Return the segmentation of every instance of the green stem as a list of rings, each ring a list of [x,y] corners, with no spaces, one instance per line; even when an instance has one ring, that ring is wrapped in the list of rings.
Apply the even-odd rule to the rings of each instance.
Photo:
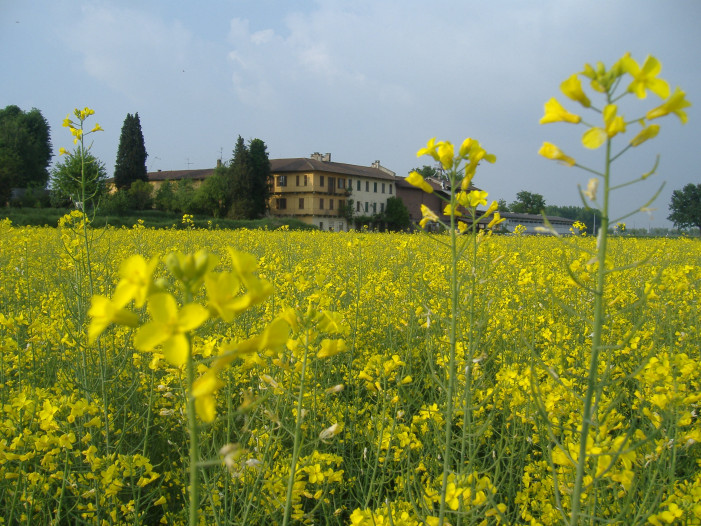
[[[457,264],[457,245],[456,222],[455,214],[451,212],[450,233],[451,266],[450,270],[451,280],[450,290],[451,298],[450,340],[449,373],[447,392],[447,402],[445,416],[443,472],[442,477],[441,495],[439,513],[439,526],[444,524],[446,508],[446,494],[449,474],[452,458],[452,450],[451,446],[452,438],[453,400],[456,380],[456,342],[458,299]],[[454,170],[450,175],[451,183],[451,210],[455,210],[456,202],[455,189],[457,176]]]
[[[198,522],[199,494],[198,463],[199,465],[199,433],[195,405],[195,399],[191,393],[195,378],[195,366],[193,358],[191,336],[187,333],[188,349],[186,364],[186,410],[188,422],[189,440],[189,480],[190,484],[189,501],[189,526],[196,526]],[[192,301],[192,293],[186,289],[185,298],[186,304]]]
[[[572,507],[570,519],[570,526],[578,524],[580,516],[582,493],[584,492],[583,481],[587,466],[587,457],[586,446],[589,430],[592,424],[592,418],[596,413],[597,401],[595,395],[598,388],[598,377],[599,355],[601,349],[602,333],[605,317],[604,300],[606,277],[606,257],[609,217],[610,170],[611,158],[611,140],[608,138],[606,145],[606,168],[603,180],[603,205],[601,211],[601,226],[598,241],[597,261],[598,265],[596,278],[592,343],[586,392],[583,404],[579,454],[577,461],[575,480],[572,496]]]
[[[303,417],[303,406],[304,385],[306,372],[309,343],[309,332],[307,332],[305,340],[302,368],[300,375],[300,382],[297,400],[297,417],[295,427],[294,441],[286,494],[285,509],[282,526],[286,526],[289,521],[292,507],[293,489],[296,471],[296,466],[299,456],[302,440],[302,434],[301,429]]]

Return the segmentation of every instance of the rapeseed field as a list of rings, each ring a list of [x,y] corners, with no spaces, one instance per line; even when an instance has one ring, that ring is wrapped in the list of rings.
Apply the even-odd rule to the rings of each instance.
[[[140,328],[113,324],[92,342],[86,333],[91,295],[113,296],[131,257],[140,254],[156,285],[166,290],[173,279],[161,257],[171,253],[194,254],[202,248],[219,261],[205,272],[221,278],[241,253],[252,255],[247,273],[270,289],[265,299],[226,314],[207,311],[191,338],[197,376],[206,374],[225,353],[236,355],[218,377],[212,405],[198,426],[199,520],[201,524],[279,524],[289,500],[292,520],[310,524],[437,524],[442,475],[451,311],[449,258],[445,256],[446,235],[260,231],[89,229],[92,270],[86,269],[81,225],[67,220],[60,229],[0,227],[0,340],[1,344],[0,499],[5,524],[180,524],[187,521],[189,440],[187,431],[186,366],[170,363],[162,346],[154,352],[136,350]],[[448,476],[445,519],[452,524],[559,524],[568,505],[577,454],[582,391],[587,372],[591,325],[586,313],[592,294],[573,283],[595,270],[586,253],[553,237],[485,236],[458,261],[459,289],[451,467]],[[701,502],[699,402],[701,398],[699,313],[700,255],[695,240],[612,238],[613,265],[624,266],[646,259],[609,284],[610,317],[605,327],[607,347],[599,366],[598,410],[587,446],[591,468],[583,502],[586,512],[617,523],[698,524]],[[236,353],[237,346],[263,333],[279,317],[289,320],[281,339]],[[207,306],[208,289],[221,290],[204,277],[192,300]],[[146,321],[149,315],[142,302],[132,313]],[[290,495],[287,491],[293,453],[297,453]],[[593,248],[595,238],[578,238],[579,246]]]

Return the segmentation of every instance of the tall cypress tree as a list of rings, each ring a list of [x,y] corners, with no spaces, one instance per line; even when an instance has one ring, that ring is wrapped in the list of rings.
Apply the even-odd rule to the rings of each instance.
[[[147,154],[145,146],[138,113],[133,115],[127,114],[122,127],[114,172],[114,184],[119,189],[129,188],[133,182],[137,180],[148,181],[146,164]]]
[[[252,191],[251,196],[254,217],[259,218],[265,216],[268,209],[268,205],[270,196],[270,182],[271,172],[270,163],[265,143],[259,139],[253,139],[249,145],[249,153],[252,172]]]
[[[254,208],[251,198],[253,185],[251,161],[249,151],[245,144],[243,138],[239,135],[229,167],[229,184],[231,195],[231,207],[229,213],[231,217],[239,219],[249,219],[254,217]]]

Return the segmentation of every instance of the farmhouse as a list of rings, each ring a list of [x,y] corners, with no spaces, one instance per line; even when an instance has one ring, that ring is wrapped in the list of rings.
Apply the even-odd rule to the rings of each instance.
[[[351,211],[353,216],[368,216],[384,212],[387,199],[395,195],[395,190],[398,179],[393,171],[381,166],[380,161],[376,161],[370,166],[362,166],[331,161],[331,154],[314,153],[308,158],[271,159],[271,173],[273,177],[270,206],[271,215],[294,217],[323,230],[346,231],[349,227],[348,219]]]

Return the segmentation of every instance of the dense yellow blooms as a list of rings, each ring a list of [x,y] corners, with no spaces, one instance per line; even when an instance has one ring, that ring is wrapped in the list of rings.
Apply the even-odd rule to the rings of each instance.
[[[219,260],[215,267],[184,256],[172,263],[191,284],[200,283],[193,296],[208,318],[192,331],[191,344],[199,365],[192,395],[200,402],[202,458],[218,466],[206,469],[201,517],[207,523],[245,518],[251,524],[279,524],[290,470],[290,430],[300,415],[305,438],[294,474],[292,517],[301,523],[332,521],[338,524],[438,524],[442,463],[435,453],[442,443],[446,400],[439,387],[445,380],[448,276],[440,245],[427,236],[397,234],[136,229],[104,229],[93,245],[95,291],[148,324],[150,310],[168,312],[170,338],[186,329],[178,320],[185,307],[159,296],[172,289],[167,267],[153,262],[171,252],[194,254],[203,246]],[[2,506],[27,522],[44,523],[57,515],[69,522],[183,523],[186,491],[183,372],[158,351],[141,354],[133,344],[137,331],[116,318],[92,344],[85,333],[91,318],[77,316],[77,291],[87,283],[72,259],[64,256],[69,225],[83,225],[77,216],[60,229],[0,227],[0,301],[2,413],[0,420],[0,481]],[[582,369],[587,356],[588,325],[576,313],[590,299],[585,289],[575,286],[562,261],[571,261],[571,274],[586,285],[596,266],[589,255],[544,237],[493,236],[482,241],[481,294],[475,298],[481,342],[470,359],[468,333],[459,329],[458,384],[464,386],[466,370],[472,377],[470,428],[464,423],[465,392],[456,399],[455,433],[475,431],[480,463],[449,475],[446,523],[560,524],[579,449],[577,428]],[[690,240],[650,240],[613,238],[614,265],[624,265],[648,255],[652,264],[630,270],[629,278],[610,283],[616,325],[611,325],[612,346],[605,357],[597,423],[586,442],[594,476],[585,495],[599,516],[633,520],[642,494],[655,493],[639,519],[654,524],[694,524],[701,521],[701,483],[697,458],[701,437],[698,303],[701,277],[698,243]],[[229,305],[259,279],[271,284],[267,298],[242,311]],[[296,403],[305,344],[311,357],[301,409]],[[218,451],[226,444],[236,445],[221,468]],[[579,241],[592,249],[596,240],[588,235]],[[459,271],[472,272],[466,258]],[[61,273],[45,273],[46,268],[66,269]]]

